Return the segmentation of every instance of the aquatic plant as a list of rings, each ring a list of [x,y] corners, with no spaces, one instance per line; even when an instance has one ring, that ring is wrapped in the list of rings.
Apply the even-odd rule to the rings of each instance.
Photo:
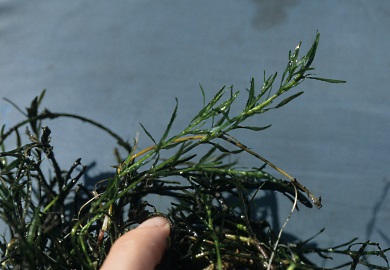
[[[165,130],[159,138],[152,136],[145,127],[141,124],[145,136],[151,140],[151,147],[139,150],[137,137],[133,143],[129,143],[114,132],[98,122],[75,114],[54,112],[40,107],[46,91],[35,98],[25,112],[9,99],[6,100],[25,115],[25,120],[9,128],[3,125],[0,136],[1,151],[0,156],[0,216],[8,227],[8,234],[4,235],[0,243],[0,262],[3,269],[96,269],[101,265],[113,242],[124,233],[152,216],[161,215],[169,219],[172,225],[171,245],[158,269],[323,269],[312,259],[308,260],[308,254],[318,254],[319,258],[331,258],[332,254],[345,254],[346,263],[329,269],[344,267],[355,269],[359,264],[374,269],[389,269],[389,264],[385,254],[389,249],[382,250],[378,243],[350,241],[335,247],[321,248],[309,243],[312,239],[291,243],[281,240],[285,225],[289,222],[289,218],[299,206],[321,208],[321,198],[312,193],[301,181],[292,176],[232,135],[232,131],[242,129],[258,132],[270,127],[246,125],[247,119],[261,116],[269,111],[285,106],[304,92],[292,92],[299,84],[308,79],[337,83],[345,81],[321,78],[312,73],[312,65],[321,35],[317,34],[314,43],[304,56],[300,57],[300,42],[294,50],[289,52],[287,66],[277,84],[278,74],[264,75],[261,86],[257,88],[253,78],[247,91],[245,104],[237,104],[237,97],[242,94],[232,88],[223,87],[206,103],[206,92],[201,88],[204,101],[201,109],[181,132],[172,135],[172,128],[178,113],[178,105],[174,108]],[[110,179],[102,179],[93,186],[88,186],[81,180],[86,168],[78,158],[70,168],[64,170],[57,160],[51,144],[51,132],[44,120],[66,117],[83,121],[96,127],[116,139],[118,163]],[[290,215],[280,231],[275,231],[266,220],[270,217],[256,215],[257,201],[266,192],[281,193],[292,202]],[[160,196],[171,203],[170,208],[161,214],[145,197],[152,195]],[[243,154],[251,156],[259,162],[258,168],[240,167],[236,160]],[[382,257],[385,266],[369,264],[368,257]],[[6,149],[5,142],[11,137],[15,138],[16,148]],[[126,152],[126,158],[121,158],[119,148]],[[19,134],[22,129],[26,129],[26,135]],[[27,134],[28,142],[22,143]]]

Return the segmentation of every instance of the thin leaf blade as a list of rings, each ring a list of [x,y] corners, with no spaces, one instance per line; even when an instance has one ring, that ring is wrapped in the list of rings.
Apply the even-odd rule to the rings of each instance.
[[[300,92],[299,92],[287,98],[282,101],[277,105],[276,104],[275,108],[279,108],[285,105],[290,102],[294,99],[303,94],[304,92],[302,91]]]

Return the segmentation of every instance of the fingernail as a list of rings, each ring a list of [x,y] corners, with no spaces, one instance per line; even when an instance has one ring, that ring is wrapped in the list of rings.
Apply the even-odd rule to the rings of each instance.
[[[169,221],[165,218],[161,217],[154,217],[145,221],[138,226],[138,228],[144,228],[159,227],[163,227],[165,226],[170,227]]]

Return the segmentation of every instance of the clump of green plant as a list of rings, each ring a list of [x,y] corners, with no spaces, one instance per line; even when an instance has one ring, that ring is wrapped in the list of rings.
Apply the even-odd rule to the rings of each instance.
[[[232,130],[243,129],[258,132],[268,127],[248,126],[246,120],[283,106],[299,96],[304,92],[291,93],[292,89],[308,78],[333,83],[342,83],[343,81],[320,78],[310,73],[319,40],[318,33],[314,43],[303,57],[299,57],[300,43],[294,50],[289,52],[287,66],[277,84],[277,73],[267,77],[265,73],[262,85],[258,90],[252,78],[245,103],[235,114],[231,109],[240,92],[223,87],[208,103],[203,89],[204,104],[202,108],[182,131],[172,135],[171,129],[177,115],[177,105],[162,136],[156,139],[141,125],[146,136],[150,138],[152,146],[141,150],[137,150],[137,139],[131,144],[101,124],[81,116],[39,109],[45,92],[33,100],[26,113],[11,102],[27,119],[10,128],[2,127],[0,141],[2,148],[0,155],[0,215],[8,227],[8,233],[0,241],[1,257],[0,263],[3,269],[96,269],[102,264],[113,242],[124,233],[151,216],[163,215],[171,221],[173,226],[171,245],[159,267],[165,269],[324,269],[307,258],[307,254],[317,253],[321,258],[331,258],[332,254],[346,254],[346,264],[337,267],[349,266],[353,270],[358,265],[364,265],[373,269],[389,269],[385,254],[389,249],[381,250],[378,244],[367,241],[360,243],[355,240],[330,248],[320,248],[308,244],[309,240],[296,243],[282,242],[281,236],[288,219],[280,231],[275,231],[266,220],[270,217],[256,215],[256,200],[267,192],[281,193],[293,202],[290,216],[299,205],[321,208],[321,200],[300,182],[231,135]],[[80,181],[86,168],[78,158],[69,169],[63,169],[54,154],[50,139],[50,128],[43,125],[44,120],[69,117],[89,123],[108,133],[117,140],[118,146],[126,151],[126,157],[122,159],[116,150],[118,163],[110,179],[103,179],[91,188]],[[171,208],[164,213],[159,213],[145,198],[151,195],[157,195],[171,201]],[[242,153],[248,153],[260,162],[258,168],[239,167],[236,161]],[[374,256],[382,257],[386,266],[371,265],[366,258]],[[16,139],[16,148],[11,150],[5,149],[5,141],[12,136]],[[25,128],[29,143],[22,144],[21,128]],[[284,179],[273,176],[271,172],[278,172]],[[52,173],[42,168],[49,165]]]

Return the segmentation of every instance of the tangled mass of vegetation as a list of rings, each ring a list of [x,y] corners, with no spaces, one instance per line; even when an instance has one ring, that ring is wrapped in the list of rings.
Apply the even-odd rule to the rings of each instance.
[[[233,130],[242,129],[258,132],[268,127],[248,126],[246,120],[286,105],[304,92],[290,92],[307,78],[333,83],[342,83],[343,81],[320,78],[310,73],[319,40],[318,33],[314,43],[303,57],[299,57],[300,43],[294,50],[289,52],[287,66],[277,84],[277,73],[265,78],[260,89],[256,89],[253,78],[247,91],[247,99],[238,113],[232,113],[231,108],[240,92],[223,88],[208,102],[204,101],[203,107],[180,133],[172,135],[171,129],[177,114],[177,105],[162,136],[157,140],[142,126],[145,135],[153,142],[153,146],[142,150],[137,150],[137,140],[130,144],[108,128],[94,121],[78,115],[54,112],[40,107],[45,92],[33,100],[26,112],[10,101],[27,119],[11,127],[2,126],[0,141],[2,147],[0,155],[0,214],[7,227],[7,232],[0,240],[0,261],[2,269],[97,269],[103,262],[113,242],[124,233],[152,216],[163,215],[171,221],[173,227],[170,247],[158,268],[163,269],[322,269],[309,254],[318,254],[318,259],[330,258],[335,254],[344,254],[346,263],[328,269],[344,268],[355,269],[358,265],[373,269],[389,269],[386,253],[389,249],[381,249],[377,243],[351,241],[332,248],[321,248],[311,245],[306,241],[290,243],[281,240],[283,229],[275,231],[267,221],[267,217],[256,215],[256,200],[267,192],[282,193],[292,202],[291,215],[299,203],[305,207],[321,207],[321,200],[296,179],[230,135]],[[117,154],[118,164],[111,179],[103,179],[91,187],[83,183],[82,177],[86,169],[78,158],[69,169],[62,168],[53,151],[50,139],[50,128],[46,126],[45,119],[72,118],[91,124],[112,136],[127,155],[124,159]],[[149,195],[157,195],[172,203],[167,213],[160,213],[146,200]],[[241,168],[234,162],[242,153],[249,154],[259,161],[259,168]],[[6,149],[6,141],[9,137],[16,140],[16,148]],[[380,258],[383,266],[369,263],[371,257]],[[271,172],[277,172],[283,179],[273,176]]]

